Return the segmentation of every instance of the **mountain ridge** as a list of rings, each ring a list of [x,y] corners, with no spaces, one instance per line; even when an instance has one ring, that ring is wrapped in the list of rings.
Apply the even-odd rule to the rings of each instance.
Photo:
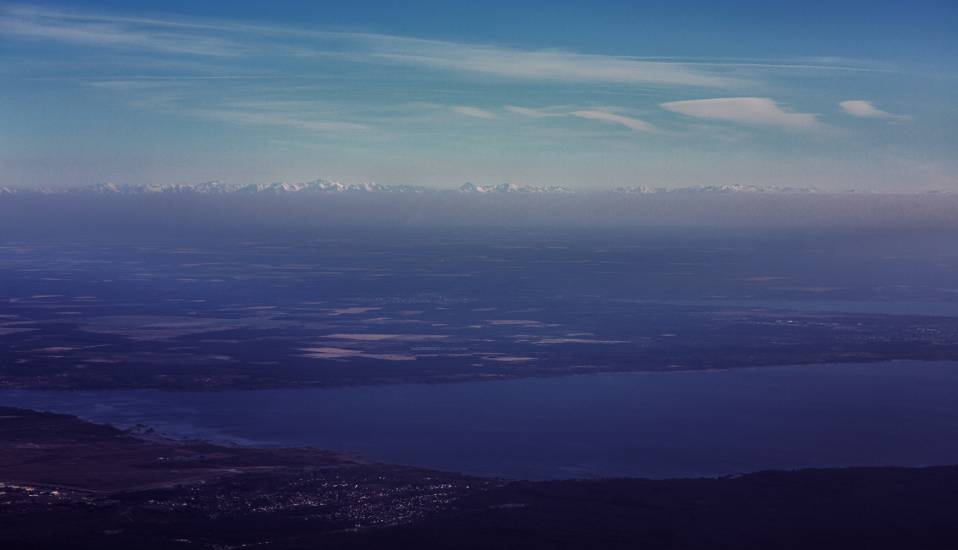
[[[916,195],[933,194],[952,194],[950,191],[937,190],[906,192],[879,192],[855,189],[837,191],[823,190],[811,187],[802,187],[740,184],[688,186],[682,187],[624,186],[612,189],[583,191],[561,186],[523,185],[510,183],[490,184],[477,184],[469,182],[455,188],[440,188],[403,184],[384,184],[369,182],[347,184],[331,180],[317,179],[305,182],[278,182],[247,184],[236,184],[215,180],[197,183],[143,184],[117,184],[110,182],[103,182],[91,185],[67,187],[40,187],[36,188],[5,186],[0,186],[0,196],[31,195],[205,195],[271,195],[275,196],[297,194],[412,194],[455,193],[465,195],[565,195],[590,194],[651,195],[735,194],[910,194]]]

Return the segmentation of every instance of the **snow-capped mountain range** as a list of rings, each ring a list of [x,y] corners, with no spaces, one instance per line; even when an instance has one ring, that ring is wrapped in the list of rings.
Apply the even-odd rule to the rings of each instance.
[[[517,193],[548,193],[569,194],[574,192],[568,188],[557,186],[525,186],[508,183],[503,183],[496,185],[479,185],[472,183],[466,183],[458,188],[459,193],[478,194]]]
[[[69,194],[128,195],[191,194],[211,195],[242,194],[282,195],[291,194],[350,193],[405,193],[409,194],[450,191],[410,185],[392,185],[373,183],[346,184],[334,181],[320,179],[314,181],[295,183],[280,182],[242,185],[215,181],[192,184],[175,184],[129,185],[109,183],[99,183],[91,186],[35,189],[1,187],[0,195],[25,194],[44,194],[48,195]],[[556,186],[529,186],[506,183],[495,185],[481,185],[466,183],[455,190],[464,194],[535,193],[573,193],[568,189]]]
[[[32,188],[0,187],[0,196],[25,195],[67,195],[72,194],[95,195],[250,195],[267,195],[361,193],[391,193],[412,194],[435,193],[456,193],[466,195],[527,194],[544,194],[567,195],[577,193],[571,189],[559,186],[520,185],[509,183],[486,185],[466,183],[455,189],[441,189],[410,185],[394,185],[371,183],[346,184],[334,181],[320,179],[312,181],[297,183],[280,182],[259,184],[236,184],[214,181],[192,184],[170,184],[136,185],[105,183],[78,187]],[[609,191],[599,192],[629,195],[638,195],[734,193],[789,194],[830,193],[813,188],[744,185],[712,185],[674,188],[639,186],[622,187]],[[861,193],[865,192],[852,189],[843,193]]]
[[[414,193],[425,192],[425,188],[403,185],[396,186],[373,183],[345,184],[339,182],[319,179],[314,181],[294,183],[281,182],[241,185],[215,181],[196,184],[177,184],[142,186],[119,186],[108,184],[102,184],[88,188],[78,188],[77,191],[92,190],[96,192],[130,194],[192,193],[199,194],[253,194],[282,195],[296,193],[369,193],[373,192]]]
[[[134,195],[189,194],[211,195],[244,194],[283,195],[297,193],[419,193],[426,192],[428,188],[405,185],[387,185],[375,183],[344,184],[339,182],[324,180],[317,180],[308,182],[292,183],[280,182],[243,185],[214,181],[192,184],[171,184],[133,185],[106,183],[99,183],[91,186],[29,189],[0,187],[0,195],[9,194],[44,194],[48,195],[69,194]]]
[[[716,186],[713,185],[709,186],[702,186],[671,188],[638,186],[624,187],[617,188],[615,192],[626,194],[650,194],[673,193],[816,193],[821,191],[814,188],[806,188],[771,186],[739,185],[726,185]]]

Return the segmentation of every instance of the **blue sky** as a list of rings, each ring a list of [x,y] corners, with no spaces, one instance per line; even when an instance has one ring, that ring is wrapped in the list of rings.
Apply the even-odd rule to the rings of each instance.
[[[328,179],[453,187],[463,182],[547,184],[593,189],[632,185],[666,186],[748,184],[891,191],[958,190],[958,32],[958,5],[952,2],[668,2],[310,2],[78,2],[0,4],[0,159],[1,185],[66,185],[110,181],[128,183],[194,182],[217,179],[239,183]]]

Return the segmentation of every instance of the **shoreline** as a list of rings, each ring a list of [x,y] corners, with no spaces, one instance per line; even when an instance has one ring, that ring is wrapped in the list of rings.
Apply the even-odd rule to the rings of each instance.
[[[747,548],[774,547],[899,548],[903,547],[952,548],[958,537],[952,512],[958,503],[958,465],[911,468],[855,468],[766,471],[715,478],[657,480],[626,478],[534,482],[494,480],[384,464],[362,464],[316,449],[251,449],[202,443],[144,440],[121,430],[67,416],[4,407],[0,409],[0,541],[13,547],[164,548],[185,544],[195,549],[268,544],[273,548],[489,548],[584,548],[598,543],[607,548],[707,548],[730,543]]]

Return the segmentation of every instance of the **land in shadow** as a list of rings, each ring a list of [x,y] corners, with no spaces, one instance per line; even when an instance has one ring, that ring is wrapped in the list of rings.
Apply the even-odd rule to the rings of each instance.
[[[0,407],[0,544],[9,548],[536,548],[948,548],[958,547],[958,525],[952,512],[958,504],[958,466],[919,468],[856,468],[754,473],[720,478],[661,480],[625,479],[538,482],[494,480],[370,462],[316,449],[263,449],[164,439],[143,428],[127,432],[64,415]]]

